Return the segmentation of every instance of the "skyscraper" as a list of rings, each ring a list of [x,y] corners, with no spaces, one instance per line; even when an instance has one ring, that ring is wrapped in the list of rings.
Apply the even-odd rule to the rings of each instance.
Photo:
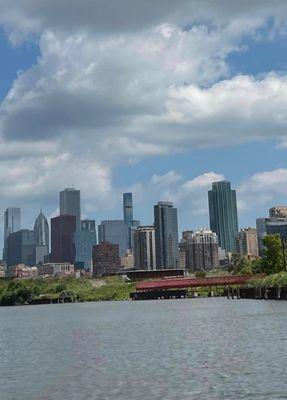
[[[43,263],[44,263],[44,260],[45,256],[49,254],[49,227],[48,222],[41,209],[41,211],[36,220],[34,226],[35,237],[36,249],[36,253],[35,260],[36,264]]]
[[[219,246],[229,252],[236,252],[236,236],[238,232],[238,219],[237,210],[236,191],[231,189],[230,182],[224,181],[219,182],[212,183],[212,189],[208,193],[209,207],[210,229],[218,235]]]
[[[124,193],[123,196],[123,208],[124,220],[127,226],[131,226],[133,219],[133,202],[132,193]]]
[[[98,237],[99,243],[104,242],[109,242],[113,244],[119,244],[119,254],[121,258],[129,247],[129,241],[128,228],[124,220],[103,220],[98,227]]]
[[[7,260],[7,239],[10,234],[19,231],[21,228],[21,209],[18,207],[10,207],[5,210],[4,215],[4,241],[3,258],[6,262]]]
[[[7,263],[8,267],[16,265],[21,263],[26,265],[31,266],[35,265],[35,234],[33,230],[24,229],[10,234],[7,239]]]
[[[128,230],[128,245],[129,249],[133,250],[133,236],[135,231],[138,226],[140,226],[140,221],[136,220],[133,219],[133,200],[132,193],[124,193],[123,196],[123,210],[124,220]]]
[[[178,232],[177,209],[173,207],[173,203],[169,202],[158,202],[158,204],[154,206],[154,222],[155,230],[156,252],[156,269],[167,269],[178,268],[179,255],[178,246]]]
[[[59,196],[60,210],[60,215],[71,215],[76,217],[76,230],[81,230],[81,209],[80,190],[76,190],[75,188],[66,188],[65,190],[61,191]]]
[[[74,231],[74,238],[75,252],[76,262],[77,266],[83,267],[84,269],[92,271],[93,266],[92,257],[93,248],[97,243],[97,237],[95,220],[81,220],[81,231]]]
[[[76,217],[73,215],[61,215],[51,219],[51,261],[56,263],[67,262],[74,263],[75,256],[74,245],[74,233],[76,229]]]
[[[41,210],[40,214],[38,216],[35,221],[34,228],[36,245],[40,245],[47,246],[48,250],[49,248],[49,227],[48,222],[45,216]]]
[[[154,226],[140,226],[135,230],[134,235],[134,264],[137,269],[142,270],[156,270],[156,262],[155,239],[155,230]]]

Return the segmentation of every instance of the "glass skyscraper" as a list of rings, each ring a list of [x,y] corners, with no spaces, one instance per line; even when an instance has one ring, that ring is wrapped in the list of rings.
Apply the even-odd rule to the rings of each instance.
[[[36,264],[40,263],[44,263],[45,258],[49,253],[49,227],[48,222],[41,209],[41,211],[36,220],[34,226],[35,238],[36,250],[36,254],[35,258],[36,260]]]
[[[210,229],[218,235],[219,245],[222,248],[227,252],[236,252],[236,236],[238,232],[238,217],[237,210],[236,191],[232,189],[230,182],[224,181],[220,182],[216,182],[212,184],[212,189],[208,193],[209,207]]]
[[[21,228],[21,209],[18,207],[10,207],[5,210],[4,215],[4,241],[3,258],[6,262],[7,260],[7,239],[10,234],[19,231]]]
[[[104,242],[108,242],[119,245],[119,251],[120,257],[124,255],[129,247],[129,241],[128,228],[124,220],[103,220],[98,227],[98,237],[99,243]]]
[[[156,252],[156,269],[171,269],[178,268],[179,254],[178,236],[178,232],[177,209],[173,207],[173,203],[169,202],[158,202],[158,204],[154,206],[154,222],[155,230]]]
[[[127,226],[131,226],[132,225],[133,217],[133,202],[132,193],[124,193],[123,196],[123,208],[124,220]]]
[[[81,207],[80,194],[80,190],[76,190],[75,188],[66,188],[66,189],[60,192],[59,200],[60,204],[60,215],[71,215],[76,217],[76,230],[81,230]]]

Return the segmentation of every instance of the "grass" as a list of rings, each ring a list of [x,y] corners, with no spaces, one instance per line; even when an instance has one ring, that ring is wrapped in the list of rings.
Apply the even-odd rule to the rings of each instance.
[[[3,278],[0,279],[0,305],[21,304],[27,304],[29,300],[48,299],[58,299],[63,291],[69,292],[73,296],[74,300],[81,302],[88,301],[129,300],[130,292],[135,289],[133,284],[125,282],[121,277],[108,277],[99,280],[95,279],[82,278],[78,279],[72,278],[29,279]]]

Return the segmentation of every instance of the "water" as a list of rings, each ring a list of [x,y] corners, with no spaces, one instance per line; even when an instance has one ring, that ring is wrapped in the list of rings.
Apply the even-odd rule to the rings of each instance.
[[[0,400],[146,400],[241,399],[264,400],[287,399],[287,303],[275,301],[230,300],[222,299],[201,299],[134,302],[111,302],[0,308]]]

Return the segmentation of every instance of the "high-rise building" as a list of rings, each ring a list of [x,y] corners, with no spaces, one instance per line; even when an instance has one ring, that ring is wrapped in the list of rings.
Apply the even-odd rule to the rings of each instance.
[[[75,259],[74,240],[74,233],[76,229],[76,216],[72,215],[61,215],[51,219],[51,261],[54,263],[61,263],[65,262],[74,263]]]
[[[107,242],[102,242],[97,245],[93,247],[93,275],[96,276],[110,275],[116,273],[120,268],[119,245]]]
[[[133,219],[133,200],[132,193],[124,193],[123,196],[123,210],[124,220],[126,224],[128,231],[128,241],[129,249],[133,250],[133,239],[134,233],[138,226],[140,226],[140,221],[136,220]]]
[[[86,219],[81,221],[81,230],[85,231],[96,232],[96,224],[95,220]]]
[[[129,226],[132,224],[133,218],[133,202],[132,193],[124,193],[123,196],[123,208],[124,220],[127,226]]]
[[[99,243],[104,242],[109,242],[113,244],[119,244],[119,253],[121,258],[129,247],[129,241],[128,228],[124,220],[103,220],[98,227],[98,239]]]
[[[173,207],[173,203],[161,201],[158,204],[154,206],[154,221],[155,231],[156,253],[156,269],[171,269],[178,268],[179,257],[178,240],[178,232],[177,209]]]
[[[35,260],[36,264],[43,263],[44,263],[44,259],[49,253],[49,227],[48,222],[41,209],[41,211],[36,220],[34,225],[35,239],[36,246],[35,255],[36,253]]]
[[[24,229],[10,234],[7,239],[7,263],[8,267],[13,266],[19,264],[23,264],[32,266],[35,265],[35,234],[33,230]]]
[[[76,231],[74,233],[75,258],[76,266],[84,268],[84,269],[92,271],[92,265],[93,267],[92,258],[93,248],[97,243],[97,235],[96,231],[86,230]]]
[[[185,253],[185,268],[194,271],[205,270],[209,270],[213,268],[217,268],[219,266],[218,247],[218,239],[216,234],[209,230],[205,229],[200,230],[195,232],[188,231],[191,232],[186,236],[186,232],[183,232],[183,237],[180,243],[180,250]]]
[[[10,207],[5,210],[4,215],[4,241],[3,258],[6,262],[7,260],[7,239],[10,234],[19,231],[21,228],[21,209],[18,207]]]
[[[155,230],[154,226],[140,226],[135,230],[134,235],[134,264],[137,269],[142,270],[156,270],[156,259],[155,236]]]
[[[237,253],[244,256],[258,257],[259,256],[258,247],[257,232],[256,228],[252,228],[248,227],[250,228],[241,229],[239,233],[237,234],[236,241]]]
[[[60,211],[60,215],[71,215],[76,217],[76,230],[81,230],[81,209],[80,190],[76,190],[75,188],[66,188],[65,190],[61,191],[59,195]]]
[[[218,235],[219,245],[228,252],[236,252],[236,236],[238,232],[238,217],[237,210],[236,191],[231,189],[230,182],[224,181],[220,182],[216,182],[212,184],[212,190],[208,191],[209,206],[210,228],[212,231]]]

